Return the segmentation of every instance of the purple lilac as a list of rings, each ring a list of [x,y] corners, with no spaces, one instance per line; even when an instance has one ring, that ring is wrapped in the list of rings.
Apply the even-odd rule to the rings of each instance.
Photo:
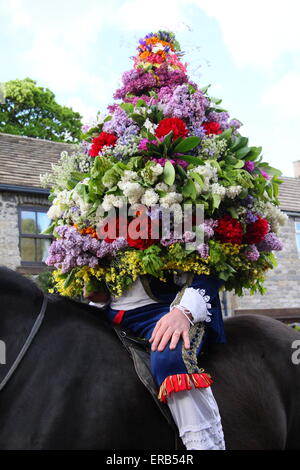
[[[176,117],[182,119],[195,126],[200,126],[205,117],[205,111],[208,105],[207,99],[200,90],[192,94],[190,93],[187,85],[183,84],[176,87],[172,92],[168,92],[164,87],[161,94],[159,93],[160,102],[162,103],[164,115],[167,117]]]
[[[63,274],[75,267],[89,266],[93,268],[99,265],[99,258],[108,255],[115,256],[117,252],[127,246],[127,240],[119,238],[112,243],[108,243],[104,241],[97,240],[89,235],[81,235],[74,227],[66,226],[60,226],[56,228],[56,230],[60,237],[51,244],[46,262],[46,264],[55,266],[57,268],[62,269]]]
[[[209,248],[208,244],[204,243],[203,243],[199,245],[198,244],[197,250],[201,258],[207,259],[209,255]]]
[[[160,88],[166,86],[172,89],[176,86],[188,82],[188,78],[186,72],[185,72],[181,70],[175,70],[169,69],[168,64],[164,63],[166,64],[162,64],[156,71],[156,74],[158,78],[158,83],[157,88]]]
[[[259,259],[260,255],[260,254],[256,246],[254,245],[250,245],[250,246],[246,248],[245,253],[246,258],[250,261],[256,261]]]
[[[203,224],[200,225],[200,227],[204,232],[204,236],[205,240],[207,240],[213,237],[214,233],[214,229],[217,225],[218,222],[216,220],[212,219],[205,219]]]
[[[228,122],[229,117],[229,113],[225,112],[220,112],[212,111],[207,114],[208,121],[213,121],[219,123],[220,126],[222,130],[223,131],[230,127],[229,123]]]
[[[141,95],[150,90],[156,87],[157,83],[156,79],[153,74],[146,72],[141,69],[135,70],[137,69],[132,69],[125,72],[122,77],[123,87],[117,90],[113,97],[116,99],[124,99],[128,93],[137,95]]]
[[[236,119],[232,119],[228,124],[228,127],[232,127],[236,130],[240,128],[241,127],[241,123],[240,121]]]
[[[103,126],[103,131],[105,132],[118,134],[117,135],[122,137],[129,127],[131,130],[132,132],[133,128],[135,128],[137,133],[139,129],[138,128],[135,124],[133,120],[128,117],[126,112],[120,107],[118,106],[113,115],[112,119],[109,121],[105,122]]]
[[[253,211],[248,210],[246,216],[246,223],[248,224],[256,222],[258,220],[258,216],[252,212]]]
[[[242,200],[242,204],[247,207],[252,207],[253,203],[254,197],[250,195],[249,195],[244,199]]]
[[[187,231],[185,233],[184,231],[183,238],[184,242],[189,243],[194,241],[196,236],[195,232]]]
[[[268,252],[275,251],[281,251],[283,248],[283,242],[278,238],[274,232],[269,232],[265,237],[263,241],[260,242],[257,246],[259,251],[264,251]]]

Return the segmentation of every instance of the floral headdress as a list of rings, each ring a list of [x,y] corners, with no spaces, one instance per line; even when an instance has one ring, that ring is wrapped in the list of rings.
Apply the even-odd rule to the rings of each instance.
[[[123,74],[122,85],[114,95],[116,102],[108,107],[108,114],[87,130],[79,151],[72,154],[63,153],[58,164],[53,166],[53,172],[42,177],[44,184],[51,186],[51,206],[48,213],[53,222],[48,232],[57,237],[50,247],[47,264],[57,267],[53,274],[58,293],[72,296],[99,289],[105,284],[116,297],[127,290],[139,275],[148,274],[164,280],[169,272],[188,271],[200,274],[213,274],[224,281],[225,288],[241,295],[244,288],[262,292],[265,272],[276,265],[273,251],[283,249],[277,233],[287,217],[278,209],[278,189],[280,172],[263,161],[260,147],[251,147],[247,138],[239,134],[240,122],[230,118],[228,112],[220,107],[221,100],[209,96],[208,87],[200,88],[188,78],[186,67],[181,61],[182,53],[173,33],[159,31],[149,34],[139,41],[133,69]],[[198,222],[193,208],[191,229],[178,234],[175,228],[186,204],[204,207],[204,221]],[[171,215],[171,229],[168,237],[162,233],[162,210],[167,210]],[[114,235],[106,233],[110,221],[108,216],[111,210],[116,210]],[[123,216],[129,206],[138,209],[129,218]],[[134,237],[128,227],[133,223],[140,236]],[[139,221],[141,204],[145,209],[144,216],[145,225]],[[152,236],[153,227],[157,229],[156,238]],[[201,243],[195,243],[201,233]]]

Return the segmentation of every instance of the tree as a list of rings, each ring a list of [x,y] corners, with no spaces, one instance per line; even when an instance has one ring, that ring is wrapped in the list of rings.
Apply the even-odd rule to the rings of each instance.
[[[53,92],[47,88],[37,86],[36,81],[29,78],[21,80],[17,79],[6,82],[3,86],[4,99],[0,99],[0,132],[37,138],[59,141],[75,142],[81,138],[81,131],[82,123],[80,114],[65,106],[59,105],[55,100],[55,96]]]

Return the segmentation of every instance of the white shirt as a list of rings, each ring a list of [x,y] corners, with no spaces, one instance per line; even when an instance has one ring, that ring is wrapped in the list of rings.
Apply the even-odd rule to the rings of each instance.
[[[180,301],[174,307],[178,305],[184,308],[186,312],[192,313],[193,322],[198,323],[196,322],[204,321],[209,322],[210,320],[208,308],[211,308],[209,303],[210,298],[206,295],[204,290],[187,287]],[[159,303],[148,296],[139,277],[128,290],[120,297],[113,297],[110,303],[110,307],[115,310],[130,310],[147,305]],[[91,305],[102,308],[106,304],[90,302]]]

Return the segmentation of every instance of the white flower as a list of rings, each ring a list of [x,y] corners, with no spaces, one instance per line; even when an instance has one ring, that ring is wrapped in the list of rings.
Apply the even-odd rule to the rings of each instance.
[[[163,166],[158,163],[155,165],[151,166],[151,170],[156,177],[157,177],[162,174],[164,170]]]
[[[228,198],[233,199],[239,195],[242,190],[242,186],[238,185],[236,186],[230,186],[226,188],[226,195]]]
[[[147,189],[141,199],[141,203],[148,207],[154,206],[158,201],[159,199],[159,195],[152,189]]]
[[[73,197],[73,191],[62,190],[56,197],[53,201],[51,206],[47,213],[48,217],[53,220],[61,218],[63,216],[64,212],[68,210],[73,205],[72,195]]]
[[[181,205],[178,203],[173,203],[169,208],[171,212],[172,212],[174,216],[174,220],[175,224],[180,224],[180,227],[176,227],[181,229],[181,225],[183,220],[183,213]]]
[[[125,198],[121,196],[117,196],[113,194],[108,194],[110,195],[105,195],[103,200],[102,205],[103,210],[107,212],[113,208],[114,207],[119,207],[117,208],[123,207],[124,203],[125,203],[124,199]]]
[[[153,134],[155,134],[155,131],[158,125],[153,123],[148,119],[150,118],[147,118],[144,123],[143,126],[147,131]]]
[[[168,192],[169,188],[169,186],[165,183],[161,182],[156,184],[155,189],[159,191]]]
[[[124,185],[123,189],[124,195],[127,197],[130,204],[134,204],[138,202],[144,193],[145,192],[144,188],[138,183],[136,182],[128,182]]]
[[[129,170],[125,170],[120,181],[119,180],[118,187],[122,190],[124,190],[125,187],[128,182],[136,180],[138,178],[138,174],[136,172]]]
[[[288,220],[288,216],[284,213],[276,206],[270,202],[262,203],[264,202],[259,202],[255,207],[255,208],[258,212],[262,212],[264,216],[268,221],[270,225],[271,231],[275,232],[277,234],[279,233],[281,226],[285,225]]]
[[[169,192],[168,194],[160,198],[160,203],[162,207],[168,208],[173,204],[182,202],[183,198],[184,197],[180,194],[175,192]]]
[[[52,204],[52,205],[49,209],[47,213],[47,217],[48,215],[49,219],[53,219],[51,220],[59,219],[61,217],[62,213],[60,206],[55,204]]]
[[[210,190],[212,194],[214,194],[218,195],[222,198],[224,198],[226,193],[226,189],[224,187],[217,183],[213,183],[211,186]]]
[[[191,173],[197,173],[211,180],[216,182],[217,180],[217,168],[213,167],[209,162],[205,162],[205,165],[200,165],[190,170],[188,170],[188,175]]]

